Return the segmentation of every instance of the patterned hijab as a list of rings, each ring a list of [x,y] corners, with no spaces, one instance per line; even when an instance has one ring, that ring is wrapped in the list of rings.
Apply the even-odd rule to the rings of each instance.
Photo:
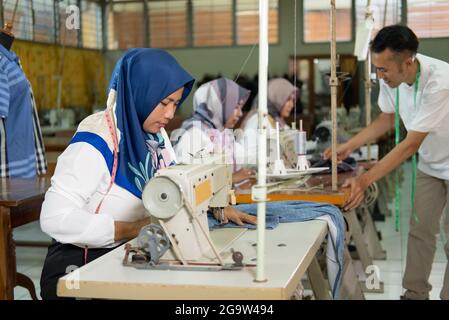
[[[153,134],[144,132],[142,127],[144,122],[161,101],[180,88],[184,87],[180,104],[185,100],[192,88],[194,80],[178,63],[169,53],[159,49],[138,48],[127,51],[117,63],[110,85],[110,94],[108,100],[108,108],[115,103],[111,100],[116,97],[115,106],[112,110],[115,121],[116,131],[119,139],[118,152],[118,165],[116,183],[140,198],[144,186],[154,175],[163,160],[164,140],[161,133]],[[91,132],[95,133],[101,129],[92,128]],[[104,141],[105,134],[99,134]],[[101,151],[106,158],[103,147]],[[105,122],[101,119],[102,128]],[[79,127],[89,127],[85,124]],[[100,119],[101,114],[95,117]],[[81,133],[87,133],[84,129]],[[98,149],[98,145],[93,145]]]
[[[225,78],[220,78],[201,85],[195,92],[193,100],[193,105],[194,111],[192,117],[183,122],[180,132],[184,132],[188,130],[193,126],[195,122],[200,122],[204,129],[216,129],[220,131],[224,131],[224,126],[234,111],[237,105],[241,103],[242,107],[249,97],[250,91],[240,86],[232,80]],[[175,145],[179,140],[180,136],[178,135],[172,138],[172,141]]]

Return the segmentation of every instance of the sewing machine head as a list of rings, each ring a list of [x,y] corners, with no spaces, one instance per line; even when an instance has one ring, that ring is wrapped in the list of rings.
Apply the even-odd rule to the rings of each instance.
[[[192,165],[179,165],[159,170],[156,175],[145,187],[142,194],[143,203],[154,223],[160,225],[172,244],[171,249],[164,255],[164,259],[172,258],[180,261],[197,260],[203,257],[214,258],[209,233],[207,213],[210,208],[217,207],[226,207],[229,203],[229,194],[231,189],[232,175],[231,166],[223,164],[194,164]],[[140,238],[142,242],[146,242],[145,233]]]

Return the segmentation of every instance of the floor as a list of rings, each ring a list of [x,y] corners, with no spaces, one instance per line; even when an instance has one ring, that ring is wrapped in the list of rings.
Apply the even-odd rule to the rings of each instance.
[[[399,233],[395,229],[394,205],[389,206],[393,216],[387,216],[385,222],[376,222],[376,226],[382,235],[382,245],[387,254],[387,260],[383,261],[376,260],[375,263],[379,268],[380,272],[380,278],[384,283],[384,294],[365,294],[367,299],[380,299],[393,300],[398,299],[403,292],[401,283],[406,259],[407,238],[411,208],[411,177],[412,167],[410,162],[403,164],[404,174],[404,179],[401,188],[401,212]],[[440,234],[437,241],[437,249],[429,281],[433,288],[430,294],[430,300],[439,299],[440,291],[442,286],[447,259],[444,252],[444,244],[446,241],[445,236]]]
[[[401,194],[402,196],[401,205],[404,213],[400,220],[400,232],[395,232],[395,216],[386,218],[385,222],[376,222],[377,227],[382,235],[382,245],[387,253],[387,260],[383,261],[375,261],[376,266],[378,266],[380,271],[380,280],[384,282],[384,293],[369,293],[365,294],[366,298],[372,300],[378,299],[397,300],[402,293],[402,289],[401,282],[405,263],[406,246],[409,216],[405,213],[410,211],[411,174],[410,165],[408,164],[404,165],[405,172],[405,177],[403,185]],[[43,248],[17,247],[16,253],[17,257],[17,265],[18,271],[27,275],[32,279],[36,287],[36,291],[39,297],[40,287],[39,280],[47,249]],[[443,239],[438,240],[437,250],[430,279],[433,289],[430,296],[431,299],[439,299],[439,292],[441,288],[446,264],[446,258],[443,249]],[[38,221],[18,228],[14,230],[14,238],[18,240],[50,241],[49,237],[41,232]],[[31,299],[27,290],[17,286],[14,290],[15,298],[24,300]]]

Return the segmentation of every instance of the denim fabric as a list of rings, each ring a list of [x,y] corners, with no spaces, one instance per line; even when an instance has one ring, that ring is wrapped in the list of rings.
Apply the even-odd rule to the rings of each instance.
[[[273,229],[277,227],[279,223],[298,222],[319,219],[326,220],[329,226],[329,230],[336,230],[336,232],[329,232],[328,241],[327,261],[329,274],[329,281],[331,282],[332,294],[335,300],[339,298],[339,294],[344,263],[344,243],[345,225],[342,214],[338,208],[332,205],[303,201],[285,201],[283,202],[270,202],[266,204],[266,229]],[[208,216],[209,229],[220,228],[231,228],[242,227],[250,229],[256,229],[255,225],[246,224],[241,226],[231,222],[225,225],[221,225],[218,221],[211,216]],[[242,204],[234,207],[248,214],[257,215],[257,204]]]

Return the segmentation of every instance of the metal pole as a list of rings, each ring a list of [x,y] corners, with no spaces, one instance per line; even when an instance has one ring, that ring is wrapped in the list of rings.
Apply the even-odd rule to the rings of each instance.
[[[77,2],[76,4],[80,11],[79,22],[79,28],[77,31],[77,47],[81,48],[82,46],[83,48],[83,40],[82,29],[83,31],[82,19],[83,13],[81,0],[77,0]]]
[[[370,50],[368,50],[366,59],[365,60],[365,106],[366,126],[369,126],[371,123],[371,92],[372,88],[371,79],[371,59]],[[371,3],[371,0],[368,0],[365,19],[372,19],[372,12],[370,7]],[[369,162],[371,159],[371,145],[369,142],[367,145],[367,158]]]
[[[338,181],[337,172],[337,151],[336,153],[337,145],[337,98],[338,80],[336,72],[336,7],[335,0],[331,0],[331,26],[330,24],[331,32],[331,76],[329,81],[331,89],[331,109],[332,131],[332,157],[331,161],[332,165],[332,190],[336,192],[338,188],[337,185]]]
[[[108,29],[108,25],[107,21],[108,19],[108,15],[107,6],[109,6],[109,9],[112,9],[112,4],[107,3],[107,0],[102,0],[100,3],[101,7],[102,27],[102,45],[101,49],[103,53],[107,51],[108,47],[108,34],[112,31]]]
[[[143,3],[143,46],[146,47],[150,47],[150,42],[151,44],[150,37],[150,30],[149,23],[150,25],[149,9],[149,5],[147,1],[148,0],[144,0]]]
[[[367,57],[365,60],[365,101],[366,109],[365,107],[366,119],[366,126],[369,126],[371,123],[371,91],[372,87],[371,82],[371,65],[370,52],[368,51]],[[371,159],[371,145],[368,141],[367,148],[367,160],[370,161]]]
[[[265,274],[265,260],[264,262],[265,240],[266,194],[266,169],[267,131],[266,133],[268,123],[267,114],[267,100],[268,54],[268,0],[259,0],[259,77],[258,81],[259,91],[258,121],[259,125],[258,134],[258,185],[260,192],[257,207],[257,257],[256,282],[261,282],[266,281]]]

